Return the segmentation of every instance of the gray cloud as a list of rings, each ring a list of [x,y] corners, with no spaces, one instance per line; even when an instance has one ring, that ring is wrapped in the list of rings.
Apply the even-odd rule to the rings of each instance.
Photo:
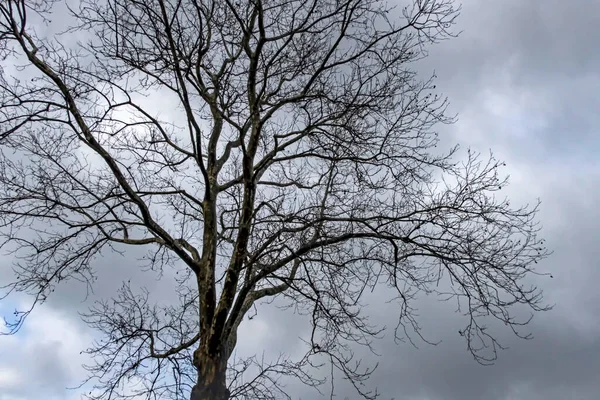
[[[486,399],[504,400],[595,399],[600,395],[600,294],[596,288],[600,277],[597,224],[600,214],[596,206],[600,198],[600,163],[596,155],[600,147],[597,129],[600,124],[600,72],[600,53],[594,50],[598,29],[594,17],[600,14],[600,2],[522,1],[483,2],[465,1],[457,29],[463,31],[459,37],[432,47],[429,57],[418,65],[424,76],[435,70],[439,88],[450,98],[452,111],[459,114],[458,124],[443,128],[447,144],[456,141],[484,152],[491,148],[500,159],[507,160],[512,183],[506,193],[516,201],[533,201],[539,196],[543,202],[540,217],[544,226],[543,233],[554,253],[539,269],[553,274],[554,278],[541,277],[534,282],[545,289],[547,302],[557,304],[552,311],[536,317],[529,327],[535,338],[529,341],[517,340],[509,332],[498,330],[498,338],[510,348],[501,352],[495,365],[483,368],[474,362],[457,334],[461,320],[451,307],[426,299],[420,303],[421,321],[429,338],[443,340],[438,346],[419,345],[419,350],[407,345],[397,346],[388,339],[380,343],[379,351],[383,357],[365,357],[381,363],[371,383],[379,388],[383,399],[433,400]],[[383,324],[393,310],[379,311],[376,319]],[[341,390],[335,398],[356,398],[352,391]]]

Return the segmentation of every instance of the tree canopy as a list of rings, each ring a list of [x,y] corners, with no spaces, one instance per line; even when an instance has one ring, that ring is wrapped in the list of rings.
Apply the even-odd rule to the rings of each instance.
[[[353,359],[352,346],[368,346],[383,330],[370,324],[361,301],[366,290],[393,289],[398,312],[397,337],[420,332],[412,302],[419,293],[438,295],[442,300],[455,300],[466,322],[460,333],[477,362],[491,362],[500,346],[485,321],[498,320],[523,337],[519,328],[530,320],[515,318],[514,306],[525,305],[534,311],[545,310],[539,290],[526,284],[535,264],[549,253],[538,236],[537,205],[513,206],[500,192],[507,182],[499,170],[503,162],[471,151],[462,156],[456,147],[440,150],[436,126],[455,121],[446,114],[447,100],[435,92],[434,78],[418,75],[414,63],[427,55],[427,46],[453,36],[451,28],[459,10],[450,0],[414,0],[404,8],[373,0],[79,0],[76,4],[45,0],[8,0],[0,3],[0,222],[3,248],[16,256],[15,280],[3,290],[31,294],[34,306],[46,300],[62,281],[76,279],[89,283],[94,274],[94,261],[103,253],[140,245],[148,249],[147,267],[154,271],[177,268],[180,305],[151,304],[147,295],[125,284],[113,300],[95,304],[83,318],[104,335],[89,351],[95,362],[89,367],[93,399],[132,398],[267,399],[287,396],[278,375],[290,376],[316,388],[324,382],[314,360],[325,360],[367,399],[377,395],[362,383],[373,372]],[[250,309],[273,297],[310,318],[312,330],[303,358],[265,361],[254,358],[231,363],[239,328]],[[43,29],[68,8],[64,33]],[[8,329],[15,333],[31,310],[22,310]]]

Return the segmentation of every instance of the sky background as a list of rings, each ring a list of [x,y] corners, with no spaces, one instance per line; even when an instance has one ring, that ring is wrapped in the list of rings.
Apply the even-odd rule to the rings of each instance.
[[[446,139],[485,152],[491,149],[498,158],[506,161],[512,184],[505,191],[515,203],[542,200],[540,216],[548,246],[555,253],[540,265],[540,270],[552,273],[554,278],[543,277],[536,281],[545,291],[547,303],[555,304],[554,310],[537,316],[529,327],[535,338],[529,342],[516,339],[507,331],[497,331],[498,338],[511,348],[500,353],[495,366],[482,367],[473,360],[457,332],[463,323],[451,305],[424,299],[418,304],[424,332],[429,339],[442,342],[434,347],[419,342],[417,349],[408,344],[396,346],[389,336],[375,345],[381,357],[367,356],[366,361],[380,364],[370,383],[382,393],[381,399],[412,400],[527,400],[600,399],[600,295],[599,240],[600,166],[598,128],[600,124],[600,52],[598,48],[600,1],[520,0],[485,1],[467,0],[455,28],[461,36],[430,48],[430,56],[418,65],[425,78],[435,70],[438,89],[451,100],[450,112],[459,114],[458,123],[442,129]],[[64,288],[30,317],[22,331],[12,337],[0,337],[0,400],[48,399],[58,400],[79,398],[79,391],[65,389],[76,385],[86,375],[80,365],[85,359],[79,353],[95,335],[79,319],[77,312],[86,309],[85,287],[71,285]],[[276,351],[293,352],[303,325],[294,316],[275,309],[266,309],[244,326],[240,351],[267,348]],[[135,253],[124,258],[108,254],[99,263],[94,297],[109,297],[123,280],[134,278],[152,292],[168,298],[169,292],[154,277],[131,268]],[[385,324],[393,308],[379,306],[368,309],[373,321]],[[292,398],[317,399],[315,392],[290,385]],[[7,316],[20,300],[15,298],[0,302],[0,314]],[[357,398],[356,394],[339,383],[335,399]],[[0,259],[0,279],[5,279],[11,259]]]

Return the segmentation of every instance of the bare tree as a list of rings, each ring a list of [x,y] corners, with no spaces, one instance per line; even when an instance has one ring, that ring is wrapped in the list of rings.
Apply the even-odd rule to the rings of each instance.
[[[447,101],[434,93],[433,79],[420,79],[413,63],[426,55],[426,46],[449,37],[458,10],[450,0],[414,0],[404,9],[374,0],[81,0],[70,8],[72,24],[61,34],[45,29],[52,12],[67,6],[58,0],[3,0],[0,4],[0,49],[4,61],[0,84],[0,219],[4,248],[16,255],[15,280],[4,291],[30,293],[38,305],[64,280],[77,279],[89,283],[94,274],[91,261],[105,251],[122,251],[129,246],[147,246],[150,269],[185,268],[178,277],[180,305],[153,305],[146,292],[136,292],[126,284],[113,300],[96,304],[83,318],[105,335],[89,351],[96,363],[87,367],[95,387],[89,396],[96,399],[128,398],[263,399],[286,397],[280,376],[290,376],[318,388],[325,380],[313,371],[323,362],[349,380],[365,399],[377,396],[362,384],[371,372],[353,358],[352,345],[369,345],[382,329],[369,323],[360,300],[366,290],[381,286],[395,290],[399,316],[395,334],[400,339],[409,331],[420,334],[412,303],[417,293],[431,293],[456,301],[467,322],[461,334],[478,362],[492,362],[500,345],[483,323],[498,319],[522,337],[519,327],[530,321],[515,318],[512,307],[523,303],[535,311],[544,310],[540,291],[524,282],[547,252],[537,235],[536,206],[513,207],[498,193],[506,182],[499,174],[500,161],[470,152],[461,163],[454,148],[438,152],[435,124],[454,122],[445,113]],[[276,298],[312,320],[306,356],[295,361],[284,355],[274,362],[257,357],[233,362],[238,328],[244,317],[263,300]],[[31,310],[25,310],[8,326],[13,333]]]

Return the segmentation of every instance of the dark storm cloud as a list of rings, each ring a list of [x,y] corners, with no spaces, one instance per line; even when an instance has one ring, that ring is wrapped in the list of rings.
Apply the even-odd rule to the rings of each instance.
[[[591,154],[590,145],[600,151],[596,128],[600,122],[598,92],[600,85],[597,68],[600,63],[600,54],[597,50],[596,38],[598,33],[596,20],[600,12],[600,3],[592,1],[479,1],[471,0],[463,3],[463,10],[455,30],[462,31],[461,35],[432,48],[429,56],[419,66],[425,74],[435,70],[439,78],[439,87],[451,100],[450,111],[459,113],[461,123],[457,129],[464,128],[470,119],[482,118],[478,126],[487,131],[466,133],[481,138],[489,148],[496,142],[506,143],[514,128],[509,126],[498,129],[498,118],[489,118],[484,108],[494,94],[503,94],[516,109],[508,111],[513,114],[519,113],[531,117],[531,121],[520,121],[527,135],[512,142],[510,152],[525,158],[536,158],[540,162],[546,162],[560,151],[563,158],[574,152]],[[543,119],[544,126],[535,125],[536,120]]]
[[[382,393],[382,399],[433,400],[463,400],[467,399],[524,400],[596,399],[600,396],[600,295],[597,289],[600,273],[597,223],[600,219],[600,162],[597,157],[600,146],[598,135],[600,100],[600,56],[595,39],[600,33],[597,23],[600,2],[580,1],[470,1],[463,2],[463,11],[456,28],[462,35],[431,48],[430,56],[417,65],[425,77],[435,70],[439,87],[451,102],[450,111],[460,114],[457,124],[442,129],[447,143],[457,141],[483,152],[491,148],[499,158],[508,161],[512,184],[506,194],[519,202],[542,200],[541,218],[544,227],[543,234],[554,254],[539,267],[541,271],[553,273],[554,278],[540,277],[534,281],[545,290],[548,303],[557,304],[552,311],[536,317],[528,329],[535,335],[531,341],[518,340],[509,332],[497,330],[497,338],[511,348],[500,353],[496,365],[480,367],[469,355],[457,332],[463,322],[451,307],[424,298],[419,308],[425,335],[432,340],[443,340],[437,347],[419,343],[419,350],[407,345],[396,346],[389,339],[379,343],[378,350],[382,357],[365,356],[368,361],[381,363],[371,383]],[[371,309],[375,321],[388,325],[393,309]],[[351,389],[338,390],[336,398],[357,398]],[[314,398],[308,391],[301,398]]]
[[[500,77],[491,74],[502,70],[503,66],[510,65],[512,79],[517,85],[545,87],[560,84],[561,79],[576,79],[584,75],[597,76],[597,66],[600,56],[594,47],[597,34],[597,16],[600,12],[600,3],[583,0],[568,1],[526,1],[510,0],[494,2],[484,2],[470,0],[463,2],[463,9],[455,31],[462,31],[461,35],[433,48],[426,63],[437,70],[445,83],[458,86],[471,85],[476,92],[481,81],[492,83]],[[461,91],[453,92],[452,101],[463,99],[468,102],[469,96],[461,96]]]
[[[547,301],[556,305],[553,310],[537,316],[523,332],[533,332],[533,340],[522,340],[515,337],[506,329],[499,328],[494,331],[499,341],[509,348],[500,352],[498,361],[492,366],[479,366],[467,352],[464,342],[457,332],[465,322],[451,304],[437,302],[429,298],[422,299],[418,304],[420,319],[425,337],[432,341],[442,341],[434,347],[417,340],[418,350],[409,344],[394,345],[389,331],[386,339],[375,346],[380,358],[363,352],[366,361],[379,366],[370,383],[380,391],[382,399],[411,400],[560,400],[567,399],[588,400],[597,399],[600,391],[600,296],[596,288],[600,278],[600,270],[596,260],[600,259],[600,249],[597,245],[596,221],[600,220],[600,211],[590,202],[591,192],[587,197],[580,194],[584,188],[566,178],[544,183],[548,191],[542,195],[547,199],[542,217],[547,223],[544,231],[555,254],[540,268],[553,274],[554,278],[544,277],[536,280],[541,287],[545,288]],[[372,321],[394,327],[394,309],[389,304],[369,309]],[[336,398],[357,399],[356,394],[340,381]],[[320,398],[305,390],[301,395],[303,399]],[[599,182],[600,175],[597,171],[594,181]]]
[[[541,278],[537,281],[546,291],[548,302],[557,304],[552,311],[536,317],[527,330],[534,333],[534,339],[527,341],[519,340],[506,330],[496,330],[499,341],[510,348],[500,352],[496,365],[483,367],[475,363],[466,351],[464,343],[456,332],[461,326],[461,317],[447,304],[423,302],[420,312],[428,338],[443,341],[437,346],[419,345],[420,349],[404,346],[397,347],[390,343],[379,350],[383,355],[375,382],[385,396],[381,398],[447,400],[472,399],[525,400],[596,399],[600,391],[600,319],[600,296],[595,288],[600,277],[596,262],[600,257],[600,249],[594,244],[597,239],[595,223],[600,217],[600,212],[583,197],[573,198],[568,193],[577,193],[577,187],[563,184],[552,188],[565,194],[553,196],[549,191],[547,206],[555,211],[557,206],[563,205],[564,211],[544,230],[550,241],[549,246],[556,250],[554,256],[542,267],[552,272],[554,278]],[[552,213],[545,213],[546,220],[552,221]]]

